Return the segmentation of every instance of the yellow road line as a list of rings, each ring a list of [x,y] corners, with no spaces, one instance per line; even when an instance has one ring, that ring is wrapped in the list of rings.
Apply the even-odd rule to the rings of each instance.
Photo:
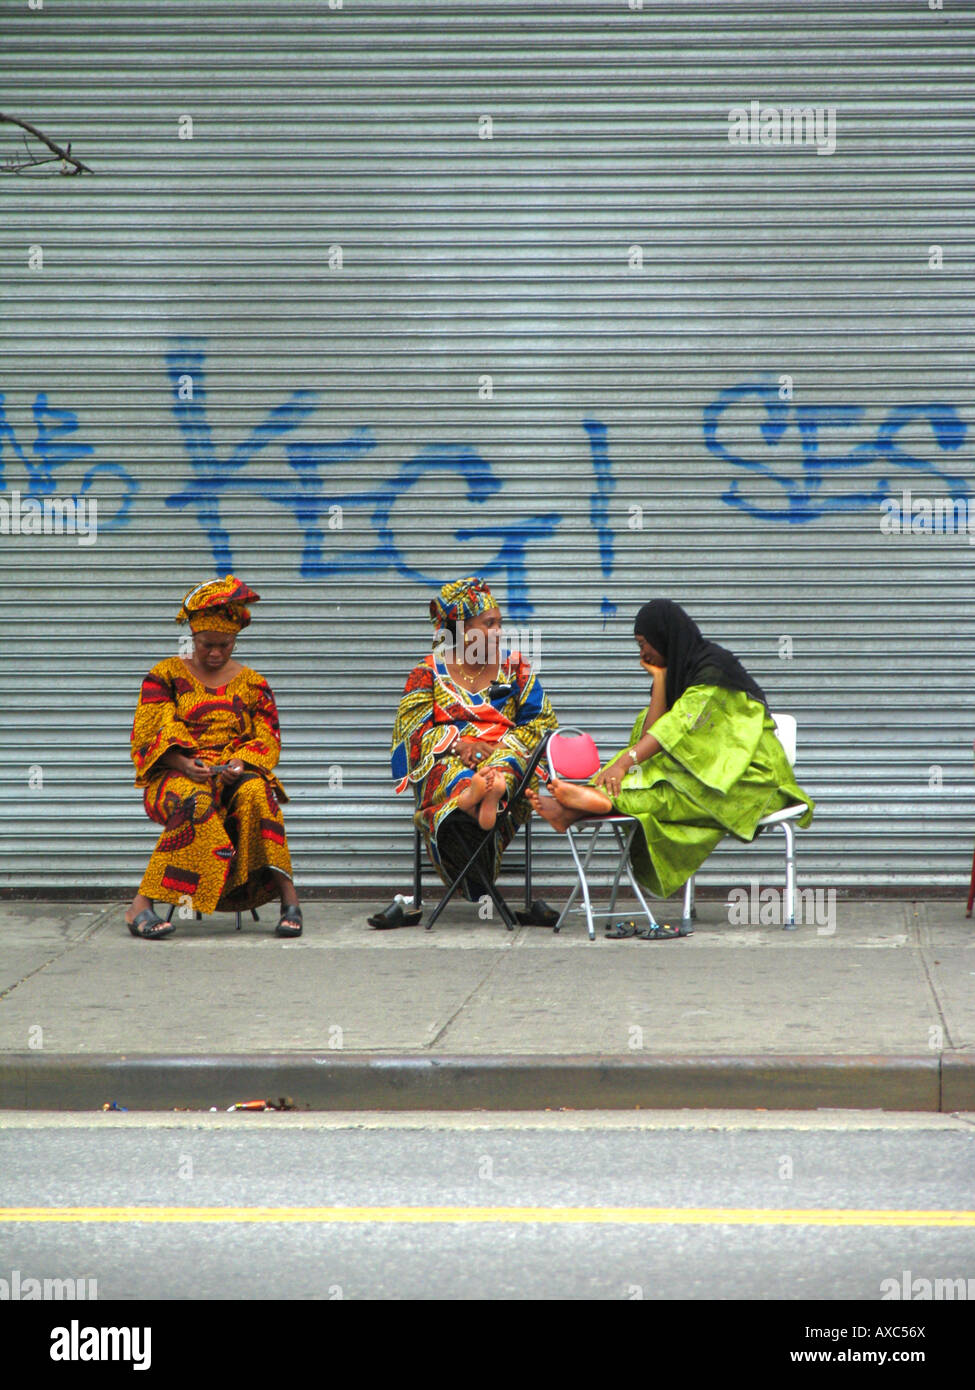
[[[593,1224],[914,1227],[975,1227],[975,1211],[949,1210],[769,1209],[714,1208],[393,1206],[339,1207],[12,1207],[0,1208],[0,1223],[257,1223],[372,1224]]]

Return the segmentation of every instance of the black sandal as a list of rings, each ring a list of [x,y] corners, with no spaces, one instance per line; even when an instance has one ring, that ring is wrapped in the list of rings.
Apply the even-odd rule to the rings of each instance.
[[[278,937],[298,937],[302,935],[303,928],[301,907],[297,903],[283,908],[280,918],[275,930]]]
[[[615,922],[605,929],[604,936],[609,939],[629,939],[638,935],[638,924],[632,919]]]
[[[153,908],[147,908],[138,914],[131,923],[126,918],[126,923],[132,935],[144,939],[151,940],[160,939],[169,935],[175,931],[175,925],[158,917]]]
[[[394,900],[392,904],[382,912],[378,912],[367,918],[367,923],[375,929],[383,930],[418,925],[422,917],[422,910],[405,907],[401,902]]]
[[[691,930],[686,930],[683,926],[679,928],[666,924],[655,924],[637,932],[637,938],[643,940],[666,940],[682,938],[693,934]]]

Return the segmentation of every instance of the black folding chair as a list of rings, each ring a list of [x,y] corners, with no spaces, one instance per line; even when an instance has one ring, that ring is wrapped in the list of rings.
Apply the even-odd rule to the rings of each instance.
[[[236,910],[236,930],[240,931],[242,927],[242,914],[241,910]],[[165,920],[168,922],[171,921],[175,908],[176,904],[171,904]],[[253,908],[250,908],[251,914],[254,921],[260,921],[257,911]],[[196,911],[195,916],[196,920],[202,920],[203,915],[200,911]]]
[[[525,893],[525,910],[513,913],[493,881],[493,870],[499,837],[513,821],[513,813],[524,794],[546,750],[553,730],[545,734],[529,759],[523,774],[491,831],[483,831],[462,811],[453,814],[462,818],[467,833],[475,843],[463,866],[443,893],[425,925],[429,931],[470,872],[479,880],[484,892],[490,897],[508,930],[514,930],[517,924],[553,926],[558,922],[558,914],[542,900],[532,898],[532,857],[531,816],[524,823],[525,860],[504,866],[524,873]],[[421,833],[417,828],[414,843],[414,891],[411,917],[416,921],[422,909],[422,885],[423,843]],[[442,823],[441,832],[451,823],[449,818]],[[479,872],[478,860],[483,862],[485,872]]]

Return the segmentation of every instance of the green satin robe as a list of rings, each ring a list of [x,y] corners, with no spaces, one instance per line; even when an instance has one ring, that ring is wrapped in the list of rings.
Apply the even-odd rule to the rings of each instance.
[[[727,833],[750,842],[761,817],[802,801],[809,807],[797,823],[806,827],[812,820],[814,804],[796,783],[787,757],[775,734],[774,722],[761,703],[744,693],[706,684],[689,687],[648,731],[662,744],[662,750],[625,773],[613,809],[639,820],[644,835],[634,835],[631,859],[637,879],[658,897],[669,897],[700,867]],[[635,720],[628,747],[639,741],[647,711],[646,707]]]

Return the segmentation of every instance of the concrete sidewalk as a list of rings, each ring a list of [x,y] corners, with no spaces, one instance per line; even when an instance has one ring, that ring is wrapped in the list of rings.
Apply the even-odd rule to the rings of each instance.
[[[578,919],[560,935],[532,926],[509,933],[498,923],[479,921],[473,904],[452,904],[431,934],[418,927],[380,933],[365,925],[372,903],[308,900],[303,938],[289,943],[273,936],[274,908],[236,932],[230,915],[180,924],[174,937],[156,943],[133,940],[124,924],[124,903],[0,902],[0,1108],[90,1109],[112,1101],[129,1108],[225,1108],[235,1101],[287,1095],[309,1109],[761,1107],[798,1109],[834,1106],[937,1111],[975,1110],[975,925],[965,919],[963,902],[839,901],[835,934],[823,936],[816,928],[730,927],[724,901],[701,902],[694,936],[672,942],[588,940]]]

